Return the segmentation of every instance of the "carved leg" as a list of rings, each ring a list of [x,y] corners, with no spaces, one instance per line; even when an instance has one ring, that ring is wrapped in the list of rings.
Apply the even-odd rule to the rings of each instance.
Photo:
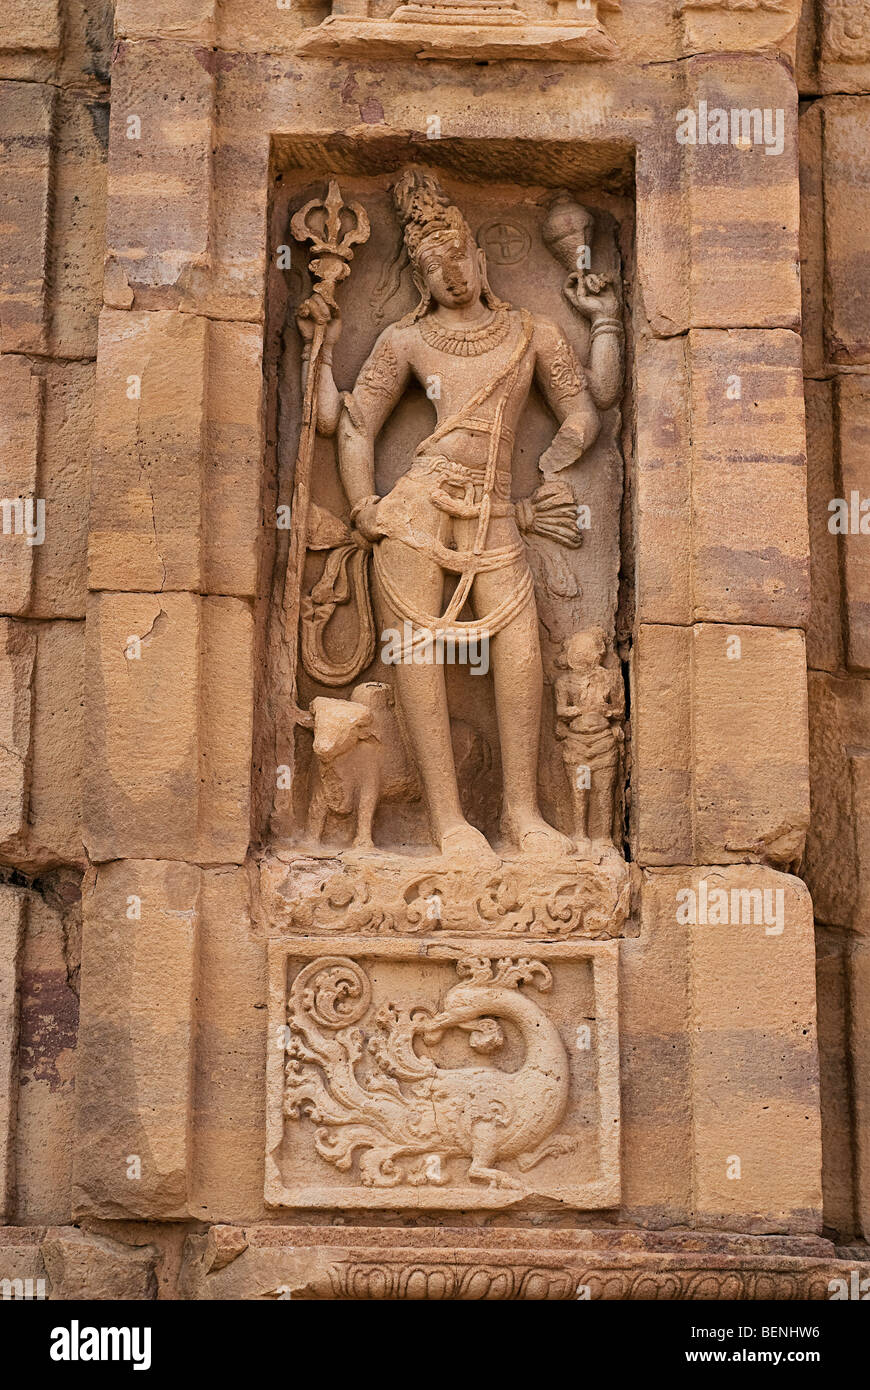
[[[573,853],[572,842],[544,820],[538,806],[537,783],[543,676],[535,605],[531,598],[517,616],[490,640],[490,659],[494,685],[504,780],[504,828],[523,852],[539,855]],[[481,575],[477,578],[472,597],[475,613],[483,617],[501,602],[525,572],[525,563],[509,569]]]
[[[492,1166],[497,1156],[500,1134],[489,1124],[485,1122],[475,1126],[472,1135],[472,1160],[469,1166],[468,1175],[470,1179],[485,1182],[491,1187],[499,1188],[520,1189],[522,1185],[513,1177]]]
[[[578,787],[576,783],[576,767],[571,767],[568,774],[575,779],[572,783],[572,795],[575,823],[575,843],[580,853],[587,852],[591,849],[588,826],[589,814],[590,789]]]
[[[360,788],[357,801],[356,822],[356,831],[352,846],[357,849],[373,849],[372,829],[374,816],[376,811],[379,798],[379,779],[375,776],[366,779]]]
[[[484,836],[467,822],[462,812],[457,785],[443,665],[430,660],[420,664],[400,662],[393,669],[393,681],[406,731],[422,782],[434,838],[443,852],[469,852],[491,856],[492,852]],[[386,539],[381,542],[384,561],[390,575],[401,576],[403,595],[416,610],[435,615],[442,611],[444,574],[438,565],[396,540]],[[391,609],[375,581],[374,587],[382,630],[390,628],[403,632],[403,619]],[[438,523],[430,519],[430,528]]]
[[[591,818],[591,837],[597,845],[613,845],[613,816],[614,810],[613,797],[616,768],[599,769],[594,775],[593,782],[594,799]]]
[[[328,809],[321,781],[319,775],[315,773],[316,779],[315,789],[310,801],[307,820],[307,826],[308,834],[318,842],[322,842],[324,833]]]

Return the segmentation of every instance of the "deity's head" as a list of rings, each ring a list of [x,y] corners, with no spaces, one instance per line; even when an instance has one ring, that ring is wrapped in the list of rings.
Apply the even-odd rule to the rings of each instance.
[[[593,669],[602,663],[606,650],[606,637],[603,629],[599,626],[595,626],[576,633],[566,640],[557,662],[561,668],[579,672]]]
[[[434,303],[450,308],[460,307],[483,299],[492,309],[503,306],[488,286],[484,253],[479,249],[461,212],[449,199],[433,176],[416,166],[411,166],[403,172],[393,189],[395,204],[404,227],[404,242],[411,265],[414,282],[420,294],[420,302],[405,322],[412,322],[430,310]]]

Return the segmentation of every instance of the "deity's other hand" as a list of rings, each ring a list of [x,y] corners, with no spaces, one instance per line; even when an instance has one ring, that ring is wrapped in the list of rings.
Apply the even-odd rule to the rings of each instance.
[[[619,316],[619,298],[611,276],[591,274],[582,275],[576,271],[567,280],[564,287],[564,295],[578,312],[588,319]]]
[[[353,523],[354,527],[368,542],[375,543],[386,534],[384,529],[378,522],[377,513],[380,499],[369,501],[356,512]]]

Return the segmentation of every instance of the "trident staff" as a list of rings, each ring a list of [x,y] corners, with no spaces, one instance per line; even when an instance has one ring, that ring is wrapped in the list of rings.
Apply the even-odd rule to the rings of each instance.
[[[312,292],[298,310],[298,317],[313,319],[315,326],[307,354],[301,429],[295,469],[291,517],[292,527],[285,582],[284,607],[288,629],[290,664],[290,696],[296,722],[309,720],[298,708],[297,690],[298,654],[298,623],[302,582],[307,545],[311,487],[311,472],[316,434],[318,393],[323,343],[328,323],[338,312],[335,296],[336,286],[349,275],[354,246],[364,244],[370,236],[370,224],[364,209],[357,203],[345,204],[338,183],[332,179],[325,199],[310,201],[291,218],[291,233],[298,242],[311,242],[309,269],[313,284]]]

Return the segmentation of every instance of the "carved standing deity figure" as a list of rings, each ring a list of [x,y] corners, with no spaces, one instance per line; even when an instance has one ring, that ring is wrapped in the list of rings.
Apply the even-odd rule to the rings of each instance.
[[[380,630],[411,634],[410,645],[474,639],[488,643],[504,778],[503,831],[522,852],[536,855],[573,853],[573,843],[545,821],[538,807],[537,779],[543,676],[533,582],[519,527],[577,546],[574,493],[555,475],[576,462],[597,436],[601,410],[615,399],[613,360],[620,357],[611,305],[603,304],[603,332],[596,333],[594,292],[588,291],[575,306],[594,319],[589,379],[555,323],[497,299],[488,283],[485,259],[463,217],[429,173],[409,167],[393,188],[419,301],[414,310],[380,334],[350,393],[339,394],[331,371],[331,350],[341,328],[337,312],[311,297],[296,320],[306,343],[326,324],[316,406],[318,431],[337,435],[339,467],[356,544],[372,547],[372,586]],[[463,816],[454,762],[444,668],[435,661],[399,660],[392,674],[402,727],[419,770],[434,838],[443,853],[492,854],[487,841]],[[407,471],[384,498],[375,490],[375,440],[414,376],[424,388],[437,378],[436,429],[418,445]],[[534,379],[560,425],[538,464],[546,482],[530,499],[512,501],[512,454],[516,431]]]
[[[613,845],[614,790],[624,736],[622,725],[625,711],[624,688],[619,669],[605,667],[606,639],[602,628],[595,627],[569,637],[557,662],[565,673],[556,678],[556,700],[557,732],[569,777],[574,805],[577,846],[582,852],[593,848],[604,849]]]

